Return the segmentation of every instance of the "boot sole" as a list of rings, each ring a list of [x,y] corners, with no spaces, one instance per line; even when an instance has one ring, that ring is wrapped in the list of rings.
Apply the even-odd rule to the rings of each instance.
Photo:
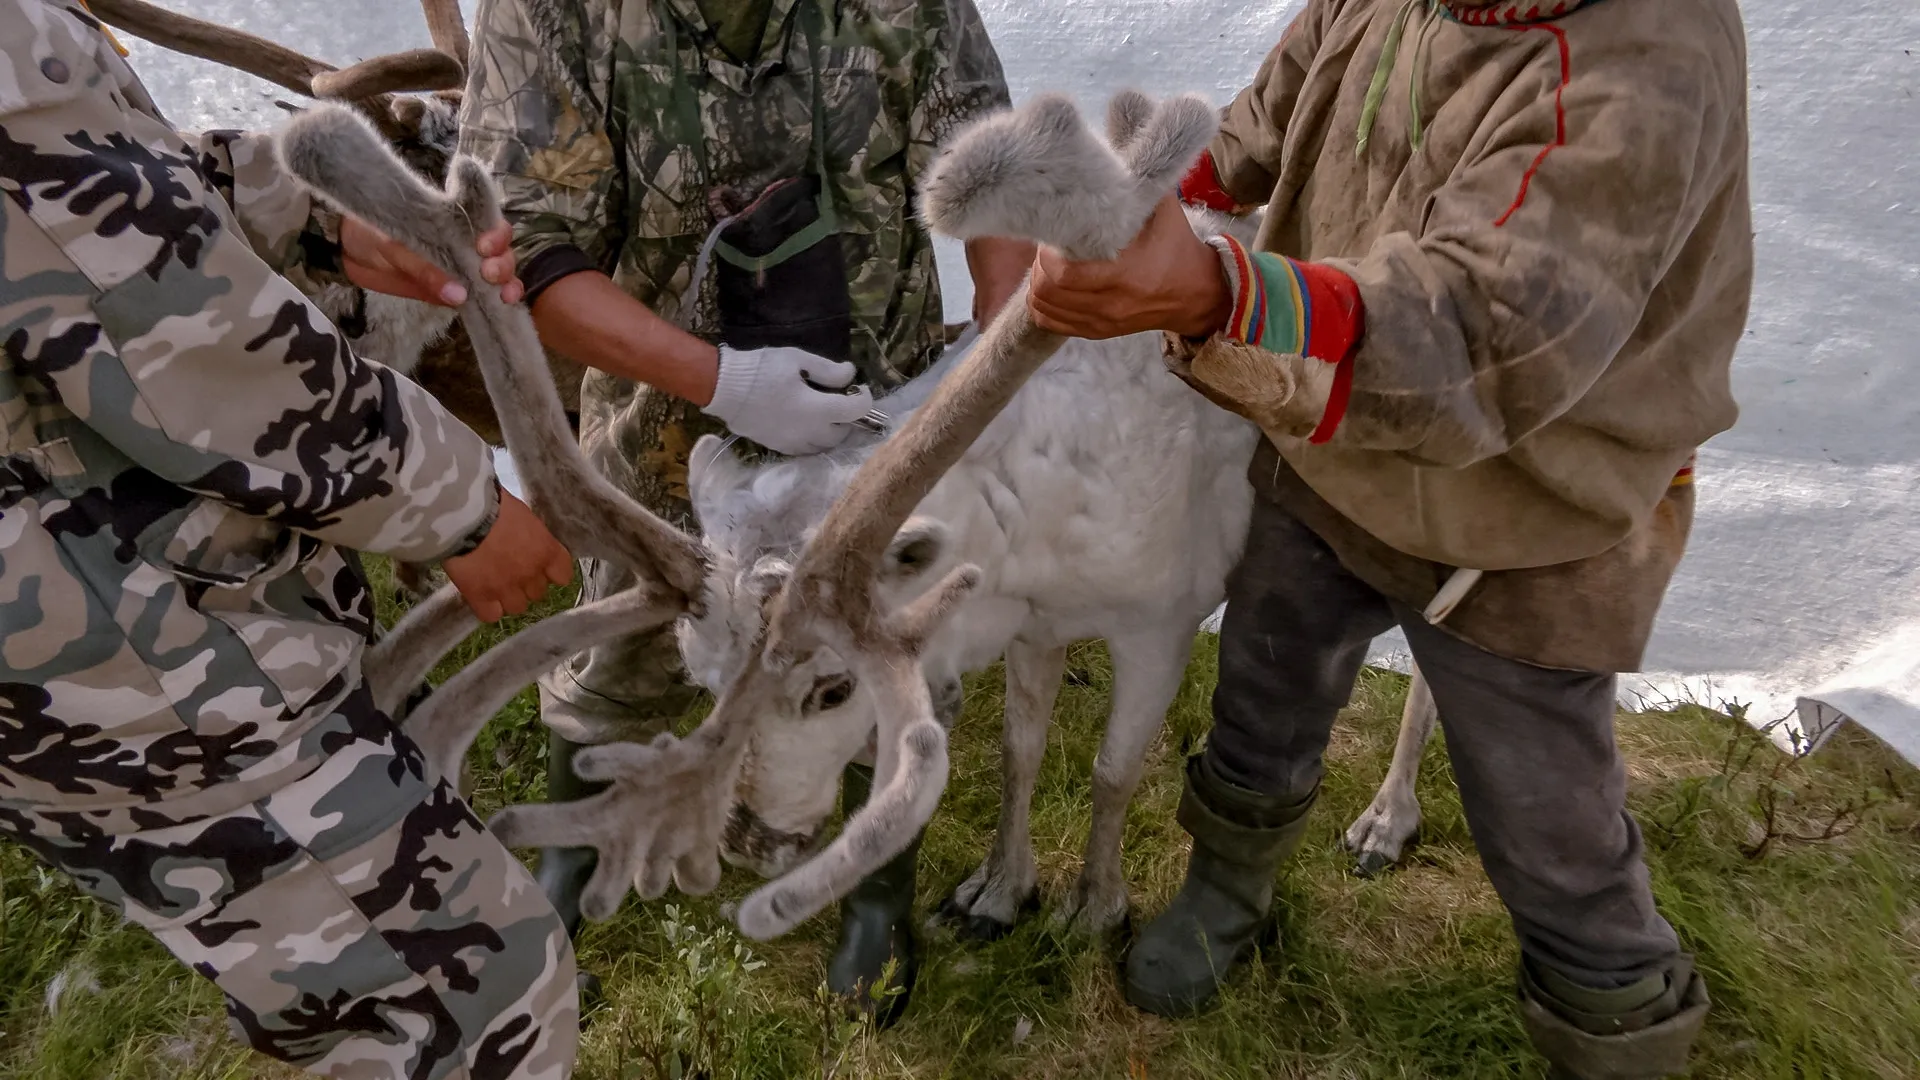
[[[1280,941],[1278,918],[1269,917],[1248,944],[1241,949],[1227,966],[1225,974],[1213,984],[1213,989],[1197,999],[1166,994],[1139,987],[1129,978],[1123,976],[1124,996],[1131,1005],[1151,1014],[1174,1019],[1190,1018],[1206,1011],[1218,1001],[1221,989],[1244,972],[1248,963],[1255,954],[1272,949]]]

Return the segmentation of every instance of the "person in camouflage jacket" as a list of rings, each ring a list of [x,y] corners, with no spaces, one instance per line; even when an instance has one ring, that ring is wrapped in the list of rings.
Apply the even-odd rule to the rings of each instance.
[[[761,450],[798,454],[836,446],[881,393],[925,370],[944,348],[946,330],[931,238],[914,216],[915,185],[943,140],[966,123],[1010,103],[1000,63],[970,0],[482,0],[462,118],[462,149],[488,164],[501,184],[536,322],[548,347],[590,367],[581,391],[581,445],[597,468],[656,512],[690,527],[686,456],[699,435],[729,431]],[[541,680],[542,716],[553,731],[550,792],[556,800],[584,794],[568,763],[578,744],[650,737],[693,704],[670,632],[598,646]],[[904,982],[911,986],[912,851],[843,904],[843,933],[829,981],[843,991],[874,980],[888,955],[906,951]],[[982,240],[968,246],[977,320],[992,314],[1020,285],[1034,250],[1025,242]],[[561,913],[577,926],[577,891],[592,867],[590,851],[542,853],[542,878]],[[583,601],[626,586],[619,567],[586,564]],[[856,765],[847,795],[855,799],[867,780]]]
[[[235,1033],[259,1051],[325,1076],[565,1078],[578,1036],[572,954],[564,929],[529,877],[373,702],[359,665],[376,625],[357,550],[443,565],[478,613],[495,619],[571,576],[570,558],[522,504],[498,492],[487,447],[415,384],[359,357],[280,272],[294,268],[395,287],[424,265],[354,220],[330,222],[278,167],[267,138],[233,132],[185,138],[166,124],[113,41],[79,0],[0,0],[0,409],[7,443],[0,469],[0,831],[65,872],[223,989]],[[506,294],[516,293],[504,228],[481,245]],[[412,276],[415,290],[441,294],[450,283],[438,273]]]

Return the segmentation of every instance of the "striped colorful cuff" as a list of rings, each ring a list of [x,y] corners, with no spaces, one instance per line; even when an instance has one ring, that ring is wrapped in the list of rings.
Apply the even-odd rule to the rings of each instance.
[[[1216,164],[1210,152],[1205,152],[1181,181],[1178,188],[1179,199],[1184,203],[1230,214],[1238,210],[1238,203],[1226,192],[1218,175]]]
[[[1326,409],[1310,441],[1321,444],[1331,439],[1346,411],[1352,385],[1352,357],[1362,329],[1363,311],[1357,286],[1349,276],[1331,267],[1264,252],[1251,252],[1231,237],[1220,236],[1210,241],[1220,253],[1235,305],[1223,333],[1232,338],[1280,355],[1300,355],[1337,365]]]

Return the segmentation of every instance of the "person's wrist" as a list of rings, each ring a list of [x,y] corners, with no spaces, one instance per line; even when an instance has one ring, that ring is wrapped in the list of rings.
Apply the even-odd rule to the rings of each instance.
[[[442,558],[442,562],[472,554],[482,546],[493,530],[499,519],[504,499],[504,490],[496,476],[488,487],[488,505],[482,519],[455,549]]]
[[[1211,337],[1225,327],[1231,319],[1235,305],[1229,278],[1218,255],[1211,246],[1201,245],[1190,271],[1181,276],[1191,285],[1181,309],[1181,317],[1168,330],[1190,341],[1204,340]]]
[[[693,380],[696,387],[705,384],[705,402],[700,401],[697,392],[691,399],[707,414],[725,421],[747,400],[755,374],[750,364],[738,362],[738,351],[724,345],[714,346],[702,342],[698,357],[699,369]],[[736,361],[728,364],[728,353],[734,354]]]

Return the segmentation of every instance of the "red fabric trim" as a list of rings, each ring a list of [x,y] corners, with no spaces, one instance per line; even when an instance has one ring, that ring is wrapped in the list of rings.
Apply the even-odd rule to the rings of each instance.
[[[1309,294],[1313,316],[1308,329],[1307,355],[1338,365],[1321,420],[1309,438],[1311,444],[1324,444],[1332,438],[1346,415],[1350,399],[1355,367],[1354,357],[1364,329],[1364,306],[1356,283],[1347,274],[1330,266],[1308,262],[1296,262]]]
[[[1308,294],[1311,315],[1304,354],[1329,362],[1341,362],[1351,353],[1358,340],[1362,303],[1356,284],[1348,275],[1328,265],[1295,260]]]
[[[1178,190],[1180,200],[1186,204],[1204,207],[1222,213],[1233,213],[1238,207],[1236,200],[1224,190],[1217,172],[1217,168],[1210,152],[1205,152],[1180,182]]]
[[[1505,26],[1560,18],[1592,0],[1560,0],[1549,6],[1516,3],[1476,8],[1465,8],[1452,4],[1448,5],[1449,13],[1458,21],[1466,25],[1482,27]]]
[[[1533,178],[1553,150],[1565,144],[1566,129],[1563,93],[1571,78],[1570,48],[1565,32],[1557,26],[1549,25],[1513,27],[1514,32],[1541,30],[1552,34],[1556,40],[1559,54],[1561,77],[1554,93],[1554,104],[1556,127],[1554,140],[1539,152],[1523,174],[1515,199],[1508,209],[1493,222],[1494,227],[1501,227],[1523,206]]]
[[[1351,354],[1338,363],[1333,385],[1330,389],[1328,401],[1320,422],[1309,437],[1310,444],[1318,445],[1327,443],[1334,436],[1348,409],[1355,365]]]

